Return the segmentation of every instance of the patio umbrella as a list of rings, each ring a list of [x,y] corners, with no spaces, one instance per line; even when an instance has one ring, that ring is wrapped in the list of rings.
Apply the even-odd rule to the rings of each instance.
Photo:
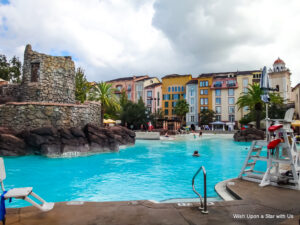
[[[115,123],[117,122],[111,119],[104,119],[104,123],[106,124]]]
[[[269,95],[268,94],[268,93],[270,89],[270,85],[269,76],[268,77],[266,66],[264,66],[261,77],[260,83],[260,87],[263,92],[263,94],[261,96],[261,100],[266,103],[269,103],[270,99]]]
[[[300,127],[300,120],[296,120],[292,121],[291,125],[294,127]]]
[[[266,103],[266,133],[267,141],[269,140],[268,133],[268,119],[269,121],[268,114],[268,104],[270,100],[269,94],[268,94],[271,89],[270,88],[270,84],[269,77],[267,73],[267,69],[266,66],[264,66],[261,77],[260,84],[260,88],[262,91],[263,92],[261,96],[261,100]]]

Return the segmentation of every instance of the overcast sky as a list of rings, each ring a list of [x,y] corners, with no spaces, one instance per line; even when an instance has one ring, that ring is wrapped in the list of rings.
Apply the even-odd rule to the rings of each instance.
[[[107,80],[118,77],[147,74],[160,77],[172,73],[196,75],[207,72],[219,72],[260,69],[264,66],[271,67],[278,56],[283,59],[292,73],[292,86],[296,85],[300,80],[300,0],[294,0],[125,0],[0,0],[0,54],[4,54],[9,57],[16,55],[22,59],[25,46],[29,42],[34,50],[53,55],[71,55],[77,66],[85,69],[88,80],[93,81]]]

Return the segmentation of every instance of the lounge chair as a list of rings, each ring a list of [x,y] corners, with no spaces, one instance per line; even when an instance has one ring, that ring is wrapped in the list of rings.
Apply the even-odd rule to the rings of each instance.
[[[4,194],[4,198],[7,199],[11,198],[22,199],[30,203],[34,206],[43,211],[48,211],[54,208],[54,203],[48,202],[47,202],[32,191],[33,188],[31,187],[25,187],[23,188],[14,188],[9,190]],[[2,191],[4,192],[5,190],[3,181],[6,179],[6,174],[5,169],[4,162],[3,158],[0,158],[0,179]],[[43,204],[40,204],[28,197],[31,196],[35,198],[41,202]]]

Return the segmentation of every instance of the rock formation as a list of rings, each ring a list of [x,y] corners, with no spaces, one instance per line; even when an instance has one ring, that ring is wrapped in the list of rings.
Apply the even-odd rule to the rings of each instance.
[[[256,128],[249,128],[241,131],[237,131],[234,135],[234,141],[243,142],[249,142],[255,140],[263,140],[265,135],[263,131],[255,129]]]
[[[33,154],[49,156],[79,155],[104,152],[118,151],[120,145],[129,145],[135,143],[135,133],[127,128],[118,126],[107,128],[100,127],[92,124],[88,124],[82,129],[74,127],[70,128],[55,129],[54,127],[44,127],[28,130],[24,130],[18,133],[6,128],[0,127],[0,156],[16,156]]]

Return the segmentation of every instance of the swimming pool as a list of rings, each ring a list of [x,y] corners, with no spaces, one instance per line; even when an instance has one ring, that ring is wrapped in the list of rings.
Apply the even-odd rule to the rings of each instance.
[[[4,157],[6,167],[7,177],[4,183],[6,188],[33,186],[36,193],[49,201],[55,202],[62,201],[108,201],[139,200],[146,199],[160,201],[172,198],[192,198],[197,197],[192,190],[191,181],[194,174],[201,165],[205,166],[207,172],[208,192],[209,198],[218,196],[214,190],[215,184],[223,180],[238,176],[248,151],[250,143],[242,143],[234,142],[232,136],[224,135],[206,135],[194,138],[193,135],[177,136],[175,140],[147,141],[137,140],[135,146],[123,148],[118,153],[107,153],[82,157],[64,158],[49,158],[40,156]],[[25,201],[14,199],[12,203],[7,203],[7,207],[16,207],[28,205]],[[196,179],[196,187],[203,193],[202,174]],[[201,157],[191,157],[195,150],[199,151]]]

